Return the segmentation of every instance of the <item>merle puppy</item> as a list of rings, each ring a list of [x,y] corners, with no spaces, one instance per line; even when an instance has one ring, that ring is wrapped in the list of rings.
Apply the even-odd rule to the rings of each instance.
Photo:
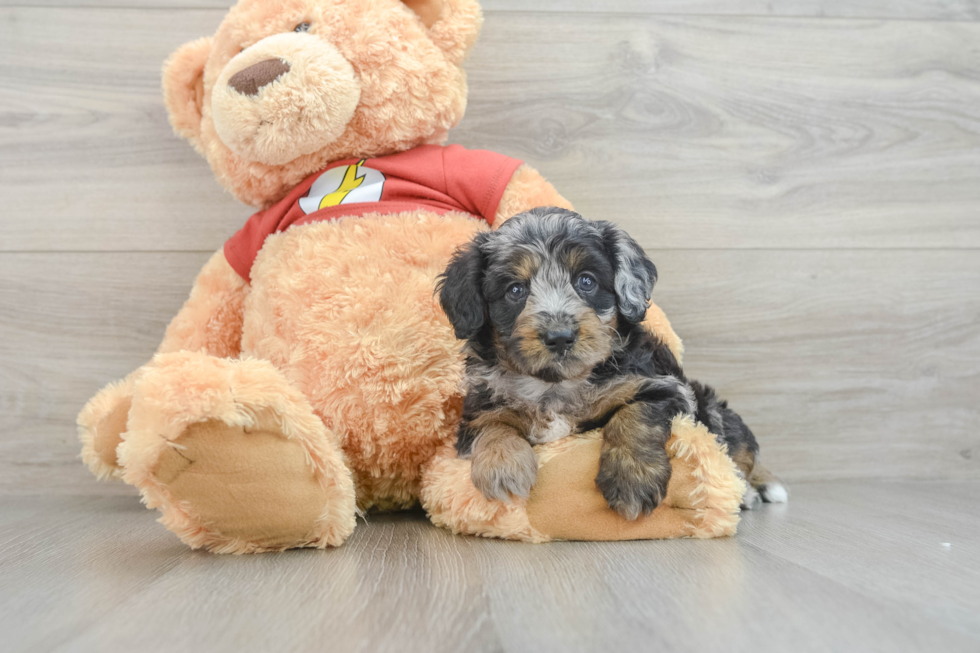
[[[749,484],[742,507],[751,507],[756,501],[786,501],[785,487],[757,463],[758,444],[751,430],[709,387],[687,379],[669,348],[641,325],[658,272],[634,239],[610,222],[586,220],[574,212],[554,207],[537,209],[513,217],[496,231],[480,233],[455,255],[439,282],[440,300],[458,338],[466,340],[466,398],[456,446],[461,457],[472,457],[472,482],[488,499],[508,500],[511,494],[527,497],[536,478],[537,462],[531,446],[601,427],[604,442],[596,484],[612,509],[631,520],[652,511],[664,498],[672,469],[665,448],[675,415],[692,414],[723,442]]]

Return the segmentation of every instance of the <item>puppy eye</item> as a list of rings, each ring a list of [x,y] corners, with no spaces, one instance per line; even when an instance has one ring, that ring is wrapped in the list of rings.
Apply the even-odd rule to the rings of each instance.
[[[506,295],[510,300],[517,301],[522,300],[526,295],[526,286],[521,283],[514,283],[507,288]]]
[[[583,274],[578,277],[576,284],[579,290],[586,292],[591,292],[597,287],[597,283],[594,277],[589,274]]]
[[[310,22],[303,22],[294,27],[294,31],[298,33],[304,33],[309,31],[311,26]]]

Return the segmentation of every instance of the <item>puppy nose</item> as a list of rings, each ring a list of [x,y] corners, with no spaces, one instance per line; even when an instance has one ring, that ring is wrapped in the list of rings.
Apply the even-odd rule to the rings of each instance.
[[[564,353],[573,346],[577,339],[577,333],[570,329],[563,329],[559,330],[550,330],[546,332],[543,339],[546,347],[554,353],[559,354]]]
[[[238,72],[229,79],[228,85],[243,95],[250,96],[257,95],[260,89],[275,81],[290,71],[291,65],[280,59],[268,59],[255,64]]]

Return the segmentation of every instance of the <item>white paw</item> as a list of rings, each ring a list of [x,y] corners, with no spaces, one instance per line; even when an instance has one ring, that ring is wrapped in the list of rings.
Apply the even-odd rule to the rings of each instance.
[[[788,491],[780,482],[771,482],[757,488],[762,500],[768,503],[784,503],[788,502]]]

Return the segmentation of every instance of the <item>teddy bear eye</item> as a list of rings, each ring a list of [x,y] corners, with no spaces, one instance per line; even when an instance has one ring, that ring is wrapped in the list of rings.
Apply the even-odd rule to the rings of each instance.
[[[300,33],[304,33],[309,31],[311,26],[309,22],[302,22],[297,25],[294,29],[295,32]]]

